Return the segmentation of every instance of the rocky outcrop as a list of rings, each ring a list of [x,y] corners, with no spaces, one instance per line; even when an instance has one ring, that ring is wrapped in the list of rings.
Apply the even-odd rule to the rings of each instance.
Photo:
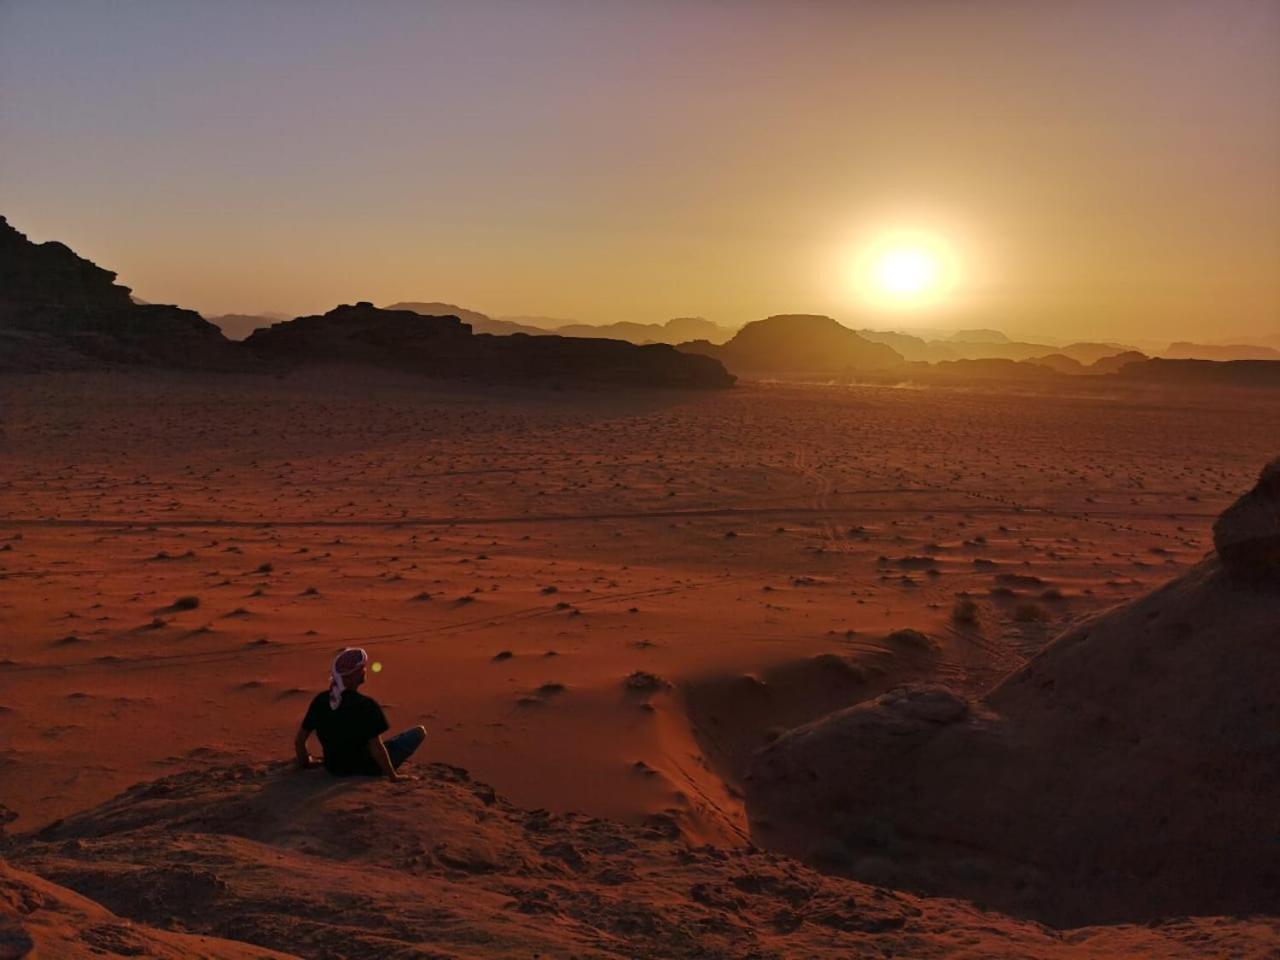
[[[303,317],[253,332],[243,344],[256,357],[282,364],[356,362],[400,368],[443,378],[459,378],[493,382],[711,388],[731,386],[734,380],[716,360],[684,354],[662,344],[638,346],[623,341],[543,336],[474,334],[470,326],[455,316],[425,316],[409,310],[385,310],[364,302],[339,307],[323,315]]]
[[[1231,576],[1240,582],[1280,586],[1280,456],[1264,468],[1255,487],[1219,516],[1213,528],[1215,550],[1223,565]]]
[[[1131,363],[1138,363],[1146,361],[1148,357],[1139,351],[1130,350],[1110,356],[1101,358],[1093,362],[1088,368],[1086,372],[1095,375],[1104,375],[1118,372]]]
[[[0,859],[0,960],[55,958],[92,958],[106,960],[113,958],[140,957],[163,960],[291,960],[293,956],[253,944],[165,930],[132,921],[116,915],[99,904],[40,877],[14,868]]]
[[[16,841],[7,856],[16,869],[0,866],[0,917],[9,896],[19,913],[13,937],[33,940],[47,957],[113,956],[112,952],[68,949],[78,939],[41,939],[51,918],[98,946],[121,942],[120,955],[273,958],[271,949],[302,957],[594,958],[598,960],[759,960],[769,958],[911,957],[915,960],[1012,957],[1034,960],[1137,956],[1158,960],[1195,955],[1274,956],[1280,928],[1274,921],[1189,920],[1153,928],[1133,926],[1059,933],[950,900],[931,900],[822,874],[758,849],[692,846],[660,815],[635,826],[575,814],[521,809],[459,768],[436,763],[415,766],[417,779],[394,786],[361,777],[337,784],[322,771],[299,772],[277,763],[187,772],[136,786],[112,800]],[[148,925],[183,930],[164,937],[188,952],[166,952],[149,937]],[[45,908],[52,897],[77,900],[71,911]],[[49,894],[54,882],[77,892]],[[114,939],[107,941],[99,924],[109,924]],[[137,926],[121,931],[123,916]]]
[[[716,360],[683,354],[666,345],[637,346],[621,341],[517,334],[509,336],[478,335],[456,315],[423,315],[422,311],[449,305],[408,303],[412,310],[380,310],[368,302],[254,329],[241,344],[228,340],[219,327],[189,309],[137,302],[128,288],[115,283],[116,275],[77,255],[60,242],[34,244],[0,217],[0,372],[82,367],[103,362],[220,369],[254,369],[266,361],[275,366],[305,363],[362,363],[408,369],[440,377],[554,385],[572,383],[627,386],[728,387],[735,381]],[[231,318],[255,323],[259,318]]]
[[[1085,366],[1078,361],[1062,353],[1054,353],[1043,356],[1033,358],[1028,362],[1049,368],[1059,373],[1069,375],[1080,375],[1086,372]]]
[[[745,785],[751,830],[757,842],[841,874],[898,887],[955,896],[1059,925],[1148,919],[1170,915],[1276,913],[1280,908],[1280,819],[1274,799],[1280,791],[1280,699],[1280,601],[1275,590],[1257,586],[1276,571],[1280,464],[1272,463],[1255,489],[1224,514],[1217,527],[1218,553],[1159,590],[1072,628],[976,703],[937,688],[907,688],[790,731],[757,755]]]
[[[1280,361],[1268,360],[1236,360],[1230,361],[1196,360],[1172,360],[1155,358],[1126,364],[1118,372],[1119,377],[1132,381],[1181,386],[1255,387],[1280,388]]]
[[[114,283],[116,275],[79,256],[57,241],[34,244],[0,217],[0,352],[0,369],[39,369],[49,366],[77,365],[87,359],[125,363],[223,367],[236,365],[238,358],[220,330],[192,311],[172,306],[134,303],[128,288]]]
[[[904,361],[901,354],[885,344],[872,342],[829,317],[817,315],[778,315],[747,324],[728,342],[720,346],[701,340],[680,344],[680,350],[717,358],[733,373],[743,375],[806,378],[854,377],[860,374],[880,373],[901,368]]]

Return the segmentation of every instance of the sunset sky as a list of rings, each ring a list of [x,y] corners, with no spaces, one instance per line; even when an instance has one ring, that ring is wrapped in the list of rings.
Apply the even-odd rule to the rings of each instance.
[[[781,312],[824,312],[851,324],[903,328],[983,325],[1048,336],[1211,340],[1280,334],[1280,0],[1033,2],[640,2],[95,2],[0,0],[0,212],[35,241],[57,239],[112,270],[141,297],[205,312],[317,312],[350,301],[445,300],[497,315],[536,314],[599,322],[701,315],[730,325]],[[940,249],[942,279],[914,277],[910,255],[868,275],[867,256],[900,235]],[[919,281],[930,295],[893,299],[875,285]]]

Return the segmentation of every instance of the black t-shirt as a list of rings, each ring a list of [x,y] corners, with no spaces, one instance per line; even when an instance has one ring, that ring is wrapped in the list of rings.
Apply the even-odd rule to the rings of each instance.
[[[369,741],[387,731],[388,725],[381,707],[372,699],[353,690],[344,691],[339,707],[335,710],[330,707],[328,690],[318,694],[312,701],[302,722],[303,729],[316,733],[323,747],[324,763],[329,772],[336,775],[367,774],[376,775],[382,772],[369,753],[367,747]]]

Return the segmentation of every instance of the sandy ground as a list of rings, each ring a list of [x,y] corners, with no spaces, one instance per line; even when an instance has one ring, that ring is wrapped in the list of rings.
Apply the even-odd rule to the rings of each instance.
[[[1176,575],[1209,550],[1209,525],[1274,452],[1280,396],[1261,392],[1042,396],[970,391],[749,384],[716,394],[498,391],[434,387],[416,379],[337,369],[287,377],[74,374],[0,378],[0,802],[18,814],[13,829],[34,829],[160,774],[290,755],[292,734],[336,647],[363,644],[382,668],[366,691],[384,703],[393,728],[427,725],[426,758],[463,766],[523,807],[574,810],[634,823],[665,814],[691,838],[732,845],[746,841],[738,781],[750,753],[783,730],[909,679],[934,679],[979,694],[1070,623]],[[975,601],[974,625],[952,619],[958,596]]]
[[[750,843],[740,789],[754,753],[788,730],[909,681],[939,682],[978,697],[1070,626],[1186,572],[1210,549],[1210,524],[1274,453],[1280,398],[1268,393],[1083,392],[1077,395],[750,384],[718,394],[491,391],[347,369],[280,378],[89,373],[0,378],[0,844],[0,955],[116,956],[499,957],[916,957],[1275,956],[1280,936],[1273,918],[1210,917],[1059,931],[975,908],[820,875]],[[368,686],[397,728],[425,722],[431,735],[410,783],[334,782],[321,771],[289,771],[292,734],[335,648],[363,644],[380,667]]]

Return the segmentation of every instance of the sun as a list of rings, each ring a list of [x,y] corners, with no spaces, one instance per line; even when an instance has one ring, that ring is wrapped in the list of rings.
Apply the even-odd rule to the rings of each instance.
[[[918,297],[925,293],[937,282],[940,267],[937,259],[927,250],[917,247],[897,247],[883,252],[875,264],[875,279],[882,292],[889,296],[907,298]]]
[[[856,259],[854,267],[854,285],[861,296],[880,306],[907,308],[926,306],[945,299],[955,285],[957,271],[955,257],[946,241],[935,235],[919,231],[895,231],[881,236],[867,246]]]

